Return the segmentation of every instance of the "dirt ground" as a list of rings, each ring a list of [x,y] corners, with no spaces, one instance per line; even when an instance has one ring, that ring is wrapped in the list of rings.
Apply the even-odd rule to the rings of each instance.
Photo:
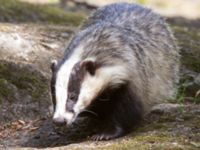
[[[24,122],[19,120],[11,123],[11,124],[7,129],[0,133],[4,135],[9,134],[4,139],[1,146],[3,148],[10,148],[23,147],[27,149],[41,148],[62,149],[68,148],[71,149],[112,149],[110,150],[119,149],[131,149],[135,147],[139,149],[199,149],[200,127],[200,106],[196,105],[188,105],[182,106],[175,104],[165,104],[165,110],[160,106],[152,111],[136,129],[130,134],[126,136],[112,141],[94,142],[89,139],[88,135],[91,131],[89,132],[86,130],[90,130],[86,127],[86,123],[80,127],[80,123],[70,129],[66,130],[57,129],[53,125],[50,118],[42,118],[30,121],[31,122]],[[87,131],[87,134],[83,133],[83,129],[85,133]]]

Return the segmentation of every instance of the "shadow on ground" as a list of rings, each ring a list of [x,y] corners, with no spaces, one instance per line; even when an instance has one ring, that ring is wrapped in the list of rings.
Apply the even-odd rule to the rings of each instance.
[[[26,125],[18,130],[14,131],[16,133],[11,133],[11,135],[6,138],[3,139],[5,140],[0,142],[0,146],[2,146],[5,148],[16,147],[24,147],[43,148],[52,147],[65,146],[69,144],[75,143],[79,143],[85,141],[92,132],[91,128],[89,129],[87,125],[87,121],[82,121],[77,124],[75,124],[72,126],[67,128],[65,127],[57,127],[52,123],[51,118],[46,117],[46,118],[35,119],[33,123],[30,125]],[[30,126],[32,127],[27,127]]]
[[[26,139],[28,139],[22,143],[21,144],[22,147],[30,147],[41,148],[52,147],[65,146],[69,144],[82,142],[82,141],[86,140],[86,136],[88,135],[85,135],[80,127],[74,127],[76,126],[69,128],[59,128],[59,129],[54,126],[51,120],[51,118],[49,118],[44,120],[40,123],[39,127],[36,132],[32,133],[31,135],[27,135]]]

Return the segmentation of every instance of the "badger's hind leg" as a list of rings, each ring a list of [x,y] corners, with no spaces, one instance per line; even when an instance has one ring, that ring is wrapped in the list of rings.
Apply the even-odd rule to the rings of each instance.
[[[143,113],[143,109],[141,100],[135,94],[128,86],[124,85],[110,94],[109,97],[109,101],[99,102],[99,104],[95,105],[98,107],[94,109],[97,110],[102,119],[99,121],[100,129],[97,133],[97,134],[93,135],[92,138],[94,140],[108,140],[116,138],[124,135],[128,133],[132,130],[134,126],[138,124],[142,117]]]

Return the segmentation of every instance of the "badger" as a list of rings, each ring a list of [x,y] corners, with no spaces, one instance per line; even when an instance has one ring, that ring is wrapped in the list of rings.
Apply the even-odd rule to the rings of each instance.
[[[65,51],[64,56],[60,61],[53,61],[51,67],[52,71],[51,90],[54,108],[53,121],[57,124],[71,125],[85,111],[93,113],[97,117],[100,122],[100,128],[95,134],[91,136],[93,140],[108,140],[122,136],[132,131],[133,127],[138,124],[145,114],[148,113],[152,106],[165,100],[173,97],[176,90],[176,84],[178,80],[179,68],[179,51],[171,31],[163,18],[149,9],[136,4],[122,3],[115,3],[103,7],[96,10],[83,25],[72,39]]]

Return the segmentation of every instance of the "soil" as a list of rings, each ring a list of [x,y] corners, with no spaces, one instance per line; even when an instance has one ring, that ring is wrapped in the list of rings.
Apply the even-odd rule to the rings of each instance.
[[[9,125],[5,126],[1,132],[3,140],[1,143],[1,148],[11,148],[22,147],[30,149],[37,148],[45,148],[58,149],[62,148],[77,149],[96,149],[94,148],[103,149],[131,149],[135,147],[139,149],[195,149],[199,149],[200,127],[200,105],[191,105],[191,104],[182,106],[175,104],[164,104],[161,106],[157,106],[149,115],[145,117],[144,121],[130,134],[124,137],[115,140],[99,142],[95,142],[90,140],[88,136],[92,133],[88,128],[87,123],[80,122],[70,128],[66,129],[59,129],[52,125],[51,118],[42,118],[34,120],[27,122],[20,120],[13,122]],[[162,108],[164,107],[167,111]]]

